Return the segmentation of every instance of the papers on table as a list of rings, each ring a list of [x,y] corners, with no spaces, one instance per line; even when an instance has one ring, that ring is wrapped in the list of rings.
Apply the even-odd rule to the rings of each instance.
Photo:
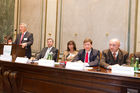
[[[7,61],[12,61],[11,50],[12,50],[12,46],[10,45],[4,45],[3,50],[3,55],[0,56],[0,60]]]
[[[132,76],[130,75],[134,76],[134,67],[129,67],[117,65],[113,65],[115,66],[112,66],[112,73],[118,74],[121,75],[127,75]]]
[[[11,55],[12,46],[10,45],[4,45],[3,50],[3,55]]]
[[[40,59],[38,62],[39,65],[46,66],[54,67],[55,65],[55,64],[54,60],[52,60]]]
[[[10,55],[0,55],[0,60],[7,61],[12,61],[12,56]]]
[[[17,57],[15,61],[15,62],[20,63],[27,63],[29,59],[27,58],[21,57]]]
[[[67,62],[65,69],[66,68],[67,69],[80,70],[84,70],[85,64],[81,62]]]

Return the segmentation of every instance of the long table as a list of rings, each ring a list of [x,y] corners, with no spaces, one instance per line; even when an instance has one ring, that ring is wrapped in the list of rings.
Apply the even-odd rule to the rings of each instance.
[[[74,70],[66,69],[64,65],[57,65],[54,67],[50,67],[42,66],[35,64],[31,64],[29,63],[25,64],[12,62],[0,61],[0,92],[5,93],[127,93],[128,88],[129,89],[133,89],[140,92],[140,74],[136,74],[133,76],[127,76],[114,74],[110,71],[112,70],[107,70],[101,67],[101,71],[96,71],[97,67],[93,67],[93,69],[89,70]]]

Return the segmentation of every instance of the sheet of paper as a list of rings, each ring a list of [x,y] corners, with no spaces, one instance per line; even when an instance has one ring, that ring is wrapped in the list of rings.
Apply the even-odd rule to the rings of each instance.
[[[12,46],[10,45],[4,45],[3,50],[3,55],[11,55]]]
[[[12,61],[12,56],[10,55],[1,55],[0,58],[0,60],[7,61]]]
[[[17,57],[15,61],[15,62],[20,63],[27,63],[28,62],[28,58],[21,57]]]
[[[40,59],[38,63],[39,65],[44,66],[54,67],[55,65],[55,64],[54,60],[52,60]]]
[[[67,62],[66,67],[64,68],[68,69],[81,70],[83,70],[85,66],[84,63],[78,62]]]
[[[112,73],[119,74],[120,75],[124,75],[133,76],[134,74],[134,67],[130,67],[115,65],[117,66],[112,66]]]

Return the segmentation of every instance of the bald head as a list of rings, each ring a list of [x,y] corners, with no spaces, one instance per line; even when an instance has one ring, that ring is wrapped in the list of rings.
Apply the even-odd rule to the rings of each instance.
[[[111,39],[109,42],[109,47],[111,52],[117,52],[118,48],[119,50],[120,45],[120,41],[117,39]]]

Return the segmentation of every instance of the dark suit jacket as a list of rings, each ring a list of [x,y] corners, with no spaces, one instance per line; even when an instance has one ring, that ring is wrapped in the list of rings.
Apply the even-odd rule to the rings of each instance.
[[[22,43],[27,43],[27,46],[25,48],[25,57],[26,55],[29,59],[31,56],[31,46],[33,43],[33,34],[28,32],[26,32],[21,42]],[[14,43],[15,44],[19,45],[20,43],[21,35],[23,34],[19,33],[21,34],[18,34]]]
[[[106,49],[108,50],[104,50],[102,53],[101,64],[100,65],[104,67],[105,68],[106,68],[110,65],[119,64],[120,65],[125,64],[129,65],[130,63],[129,57],[129,53],[125,51],[119,49],[118,55],[116,60],[114,60],[113,56],[110,50],[111,49]]]
[[[136,52],[134,55],[135,58],[139,58],[139,62],[140,62],[140,52]],[[139,63],[139,64],[140,64],[140,63]]]
[[[56,62],[58,58],[58,49],[55,48],[55,47],[51,47],[53,48],[49,51],[53,53],[53,60]],[[47,51],[48,47],[44,48],[42,50],[36,58],[37,59],[39,60],[40,59],[44,57]]]
[[[99,62],[100,56],[100,52],[97,50],[92,48],[90,54],[89,61],[89,65],[92,66],[97,66]],[[85,59],[85,49],[81,49],[81,51],[80,49],[77,55],[72,61],[72,62],[81,60],[83,63]]]

